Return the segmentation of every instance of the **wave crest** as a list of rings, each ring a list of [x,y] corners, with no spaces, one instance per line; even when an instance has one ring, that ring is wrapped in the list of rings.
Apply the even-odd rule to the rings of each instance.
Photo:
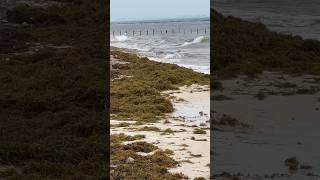
[[[204,36],[198,36],[200,37],[196,37],[192,42],[186,42],[180,46],[184,47],[182,46],[188,46],[194,44],[206,42],[210,39],[209,38]]]

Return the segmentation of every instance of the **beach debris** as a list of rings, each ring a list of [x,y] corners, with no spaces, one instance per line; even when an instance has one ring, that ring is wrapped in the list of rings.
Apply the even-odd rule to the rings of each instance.
[[[130,164],[133,163],[134,163],[135,159],[131,157],[128,157],[126,161],[126,163]]]
[[[214,119],[213,122],[212,120],[213,125],[223,126],[227,126],[236,127],[236,126],[245,127],[247,128],[250,127],[248,124],[240,122],[239,120],[230,116],[229,115],[223,114],[219,120]]]
[[[210,99],[213,101],[222,101],[227,100],[231,100],[233,99],[229,97],[221,94],[217,95],[211,95]]]
[[[198,177],[194,178],[194,180],[206,180],[206,178],[202,177]]]
[[[200,154],[192,154],[191,152],[190,156],[198,158],[203,156]]]
[[[170,128],[168,128],[164,130],[160,135],[166,135],[173,134],[177,131],[174,131]]]
[[[293,157],[289,158],[285,160],[285,165],[291,170],[297,170],[299,168],[299,164],[300,164],[298,160],[297,161],[296,157]]]
[[[217,174],[213,175],[213,177],[211,178],[215,179],[220,177],[230,180],[240,180],[240,178],[236,175],[230,175],[232,174],[225,172],[220,173],[222,174]]]
[[[261,91],[260,91],[255,95],[255,99],[256,98],[259,100],[263,100],[267,97],[265,93]]]
[[[167,124],[172,123],[170,121],[166,119],[164,122],[164,124]]]
[[[192,132],[195,134],[206,134],[206,131],[202,129],[198,128],[197,128]]]

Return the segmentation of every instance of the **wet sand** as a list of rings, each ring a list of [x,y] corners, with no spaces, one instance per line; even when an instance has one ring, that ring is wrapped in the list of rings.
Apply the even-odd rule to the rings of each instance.
[[[209,105],[210,103],[208,98],[210,94],[209,87],[205,86],[192,85],[188,87],[182,87],[178,90],[174,91],[169,91],[163,92],[165,96],[175,97],[172,99],[175,110],[174,112],[166,115],[166,118],[156,123],[152,123],[141,125],[132,125],[128,127],[111,127],[111,134],[116,134],[123,133],[127,135],[145,134],[146,138],[139,141],[145,141],[153,144],[164,150],[167,149],[174,151],[173,158],[180,163],[178,167],[169,170],[170,172],[177,173],[182,173],[186,175],[191,179],[198,177],[204,177],[209,180],[210,146],[210,132],[209,113],[210,109]],[[172,134],[163,134],[163,132],[149,131],[138,131],[136,130],[145,126],[158,127],[162,131],[169,128],[175,132]],[[198,128],[204,130],[207,134],[194,134],[194,130]],[[125,121],[111,120],[110,124],[117,124]],[[130,123],[136,123],[133,121],[127,121]],[[165,121],[169,121],[171,123],[165,123]],[[133,142],[125,142],[129,144]]]
[[[319,178],[320,172],[320,144],[318,143],[320,138],[319,130],[320,126],[320,109],[319,77],[307,75],[299,76],[294,77],[278,73],[265,72],[264,74],[256,79],[247,79],[244,77],[221,81],[226,90],[219,92],[214,92],[212,96],[219,94],[231,98],[231,100],[215,101],[211,100],[212,105],[214,112],[213,118],[219,119],[222,114],[226,114],[237,119],[241,122],[249,124],[250,128],[220,126],[214,126],[220,130],[215,131],[212,142],[214,154],[212,157],[213,171],[217,179],[229,179],[225,177],[219,177],[218,175],[224,172],[237,176],[242,179],[288,179],[311,180]],[[295,156],[301,165],[313,166],[309,169],[299,169],[295,171],[289,170],[285,164],[285,160]]]

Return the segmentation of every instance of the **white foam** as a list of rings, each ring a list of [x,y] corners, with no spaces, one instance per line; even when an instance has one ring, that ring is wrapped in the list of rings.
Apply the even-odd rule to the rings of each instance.
[[[183,57],[184,56],[179,53],[175,52],[176,53],[170,53],[165,55],[164,58],[167,59],[178,59]]]
[[[196,37],[192,42],[186,42],[180,46],[183,46],[181,47],[187,46],[193,44],[195,44],[203,42],[207,39],[206,38],[205,36],[198,36],[200,37]]]
[[[165,63],[176,64],[179,66],[191,69],[197,72],[203,73],[206,74],[210,74],[210,66],[191,65],[182,64],[181,61],[181,59],[168,59],[152,57],[148,57],[149,59],[153,61]]]
[[[119,42],[127,41],[128,40],[128,36],[124,35],[120,35],[122,36],[116,36],[114,37],[114,41],[121,41]]]

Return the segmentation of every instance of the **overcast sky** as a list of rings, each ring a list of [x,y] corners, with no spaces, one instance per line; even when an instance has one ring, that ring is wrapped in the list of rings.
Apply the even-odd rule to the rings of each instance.
[[[111,21],[136,20],[142,20],[163,19],[181,18],[188,17],[210,17],[210,0],[111,0],[111,4],[110,8],[111,14]]]

